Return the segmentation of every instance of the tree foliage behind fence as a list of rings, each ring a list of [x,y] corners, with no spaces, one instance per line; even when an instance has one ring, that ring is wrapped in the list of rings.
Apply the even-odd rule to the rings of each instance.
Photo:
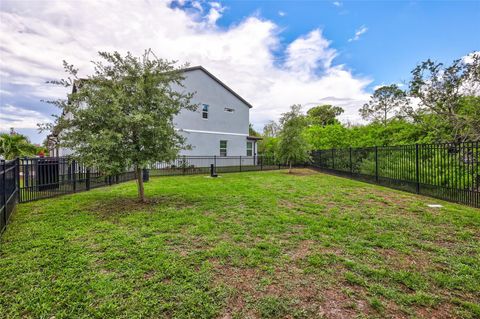
[[[424,195],[461,203],[480,208],[480,178],[479,161],[480,153],[478,143],[466,143],[456,144],[448,143],[446,144],[424,144],[380,147],[335,149],[314,151],[312,155],[312,166],[358,179]]]

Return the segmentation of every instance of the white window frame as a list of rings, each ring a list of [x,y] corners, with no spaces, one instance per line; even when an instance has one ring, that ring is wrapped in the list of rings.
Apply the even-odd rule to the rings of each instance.
[[[246,156],[253,156],[253,147],[254,149],[253,142],[251,141],[247,141],[246,144]],[[249,148],[250,145],[250,149]],[[250,150],[250,154],[249,153]]]
[[[226,157],[228,154],[228,141],[226,140],[220,140],[220,145],[219,152],[221,157]],[[222,142],[226,143],[225,144],[225,147],[222,147]]]

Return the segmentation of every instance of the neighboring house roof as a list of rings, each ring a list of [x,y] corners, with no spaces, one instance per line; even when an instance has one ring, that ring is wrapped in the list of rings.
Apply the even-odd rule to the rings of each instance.
[[[199,70],[203,71],[206,74],[215,81],[232,94],[244,103],[250,108],[254,107],[253,106],[243,98],[215,76],[203,67],[201,66],[192,66],[194,67],[190,67],[182,69],[182,71],[187,72]]]
[[[247,136],[247,140],[255,140],[255,141],[259,140],[263,140],[263,139],[262,137],[252,136]]]

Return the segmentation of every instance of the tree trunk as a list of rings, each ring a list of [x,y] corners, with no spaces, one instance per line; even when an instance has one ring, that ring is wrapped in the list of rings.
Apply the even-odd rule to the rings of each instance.
[[[289,169],[288,173],[290,174],[292,171],[292,163],[293,162],[289,161]]]
[[[142,170],[140,167],[136,166],[137,187],[138,191],[138,197],[140,202],[145,202],[144,184],[143,181]]]

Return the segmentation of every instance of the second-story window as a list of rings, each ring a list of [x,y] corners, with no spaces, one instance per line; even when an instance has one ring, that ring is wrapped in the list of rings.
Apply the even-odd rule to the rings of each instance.
[[[208,113],[209,105],[205,104],[202,104],[202,118],[204,119],[208,119]]]

